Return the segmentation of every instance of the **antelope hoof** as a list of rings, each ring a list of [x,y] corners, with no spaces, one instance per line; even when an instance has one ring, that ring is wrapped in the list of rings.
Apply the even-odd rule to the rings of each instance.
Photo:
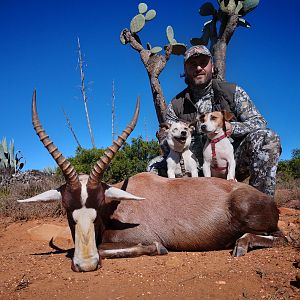
[[[155,245],[157,250],[157,254],[159,255],[163,255],[168,254],[168,250],[160,243],[158,242],[154,242]]]
[[[243,256],[247,253],[247,249],[246,249],[243,247],[236,245],[233,251],[232,256],[234,257],[238,257]]]

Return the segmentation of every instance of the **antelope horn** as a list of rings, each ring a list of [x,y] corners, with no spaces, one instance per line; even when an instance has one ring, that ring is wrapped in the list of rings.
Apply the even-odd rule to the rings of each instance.
[[[66,159],[54,144],[49,138],[42,126],[39,120],[36,107],[36,90],[34,90],[32,98],[32,123],[37,135],[39,136],[40,140],[54,159],[62,171],[67,183],[70,184],[71,188],[80,185],[79,178],[74,168],[69,161],[66,160]]]
[[[104,153],[102,157],[98,160],[91,171],[87,184],[92,189],[96,188],[102,179],[104,172],[107,168],[109,164],[117,152],[124,143],[135,127],[136,125],[139,113],[140,105],[140,97],[138,97],[134,114],[131,121],[127,127],[117,139],[113,141],[113,145],[109,147],[108,148]]]

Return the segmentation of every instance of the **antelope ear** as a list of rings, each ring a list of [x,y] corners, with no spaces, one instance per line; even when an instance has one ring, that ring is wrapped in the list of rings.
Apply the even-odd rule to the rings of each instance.
[[[128,200],[135,200],[139,201],[140,200],[144,200],[145,198],[138,197],[123,190],[113,187],[107,187],[109,188],[105,190],[105,202],[117,201]]]
[[[60,200],[62,200],[62,197],[60,192],[59,189],[55,189],[57,190],[49,190],[33,197],[26,199],[22,200],[18,200],[16,201],[20,203],[35,202],[52,202]]]

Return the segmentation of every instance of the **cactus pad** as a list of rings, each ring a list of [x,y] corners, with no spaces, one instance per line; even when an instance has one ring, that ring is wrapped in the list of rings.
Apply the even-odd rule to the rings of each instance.
[[[259,0],[245,0],[241,3],[243,4],[243,9],[242,7],[241,14],[244,15],[245,15],[256,8],[258,6],[259,2]]]
[[[198,45],[205,45],[205,47],[208,43],[208,41],[207,41],[202,38],[192,38],[190,41],[191,45],[195,46]]]
[[[172,26],[167,26],[166,31],[167,37],[170,44],[172,44],[174,40],[174,32]]]
[[[148,21],[149,21],[155,18],[156,14],[156,11],[152,9],[148,11],[145,16],[145,20]]]
[[[199,14],[202,16],[206,16],[213,15],[217,12],[216,11],[212,3],[208,2],[205,3],[201,6],[199,10]]]
[[[136,33],[138,32],[144,27],[145,23],[145,17],[141,14],[136,15],[131,21],[130,24],[130,29],[132,33]]]
[[[155,54],[161,51],[162,49],[163,48],[157,46],[152,48],[151,48],[150,52],[153,54]]]
[[[187,47],[186,45],[181,43],[177,43],[177,44],[172,45],[172,54],[177,55],[184,55],[185,51],[186,53]]]
[[[148,7],[146,3],[141,3],[138,5],[138,9],[140,14],[144,14],[148,9]]]

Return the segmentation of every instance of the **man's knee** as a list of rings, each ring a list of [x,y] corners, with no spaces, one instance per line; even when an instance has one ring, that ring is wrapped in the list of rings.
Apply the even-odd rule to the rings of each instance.
[[[254,131],[250,133],[249,134],[246,139],[248,139],[253,146],[253,150],[257,149],[268,152],[276,153],[281,154],[281,143],[279,135],[272,130],[267,128],[265,129],[261,129]]]

